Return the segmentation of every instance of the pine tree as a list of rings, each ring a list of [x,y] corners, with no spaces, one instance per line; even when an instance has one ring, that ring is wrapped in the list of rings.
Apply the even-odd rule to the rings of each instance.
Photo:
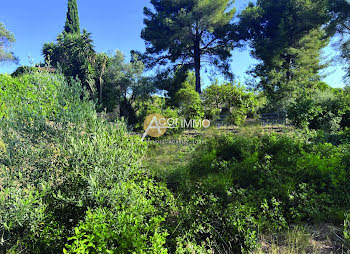
[[[78,9],[76,0],[68,0],[68,5],[67,16],[65,25],[64,30],[67,33],[71,33],[80,34],[80,24],[79,20]]]
[[[229,74],[229,65],[228,61],[231,57],[232,43],[228,40],[229,28],[235,12],[232,7],[234,0],[183,0],[179,1],[169,0],[151,0],[154,9],[148,8],[144,9],[145,18],[144,23],[146,26],[143,30],[141,36],[145,41],[147,47],[145,57],[147,65],[150,67],[157,65],[164,65],[176,70],[180,67],[184,67],[188,69],[194,69],[196,77],[196,91],[201,93],[200,72],[203,62],[209,63],[223,71],[225,74]]]
[[[319,71],[326,66],[321,63],[321,51],[330,41],[323,28],[323,24],[327,23],[328,19],[327,8],[327,0],[318,0],[314,1],[304,0],[258,0],[256,5],[250,4],[248,8],[242,13],[241,18],[240,25],[242,36],[247,38],[252,49],[252,56],[261,62],[250,72],[261,81],[259,84],[266,94],[271,104],[276,107],[271,110],[281,109],[285,109],[298,95],[302,91],[309,88],[317,86],[320,80]]]
[[[337,43],[335,43],[336,48],[341,51],[340,55],[344,62],[344,70],[346,71],[346,75],[343,79],[350,84],[350,78],[350,2],[347,0],[329,0],[329,8],[331,17],[331,21],[328,25],[327,29],[330,35],[334,36]]]

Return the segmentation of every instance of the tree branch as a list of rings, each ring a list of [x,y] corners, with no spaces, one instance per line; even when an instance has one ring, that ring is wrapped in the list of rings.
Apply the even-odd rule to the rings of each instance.
[[[202,52],[206,52],[204,51],[213,43],[217,40],[218,40],[218,38],[214,38],[208,43],[206,43],[208,44],[204,46],[201,50]]]

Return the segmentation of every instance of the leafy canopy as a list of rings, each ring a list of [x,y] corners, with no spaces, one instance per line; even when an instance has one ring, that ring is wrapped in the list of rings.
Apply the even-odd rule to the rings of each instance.
[[[275,103],[274,108],[283,108],[289,104],[289,100],[294,98],[301,90],[314,85],[318,82],[320,78],[318,74],[319,70],[325,67],[321,62],[321,49],[328,44],[328,39],[322,27],[329,19],[327,8],[327,0],[321,0],[314,1],[306,0],[280,0],[276,1],[268,0],[259,0],[256,5],[250,4],[246,10],[241,14],[240,27],[241,36],[250,42],[252,56],[261,62],[254,68],[252,72],[256,77],[260,78],[260,86],[267,94],[270,101]]]
[[[85,87],[87,87],[90,92],[96,92],[95,83],[95,71],[94,69],[95,53],[93,45],[93,42],[91,38],[91,34],[84,30],[82,34],[62,34],[57,37],[57,43],[53,43],[53,42],[45,44],[42,51],[46,61],[52,65],[57,68],[61,68],[63,73],[67,77],[78,77],[82,82]]]
[[[10,51],[11,48],[13,43],[15,42],[15,38],[13,34],[9,31],[8,31],[3,23],[0,23],[0,63],[5,62],[17,62],[18,60],[14,55],[14,53]]]
[[[132,55],[132,58],[130,62],[125,62],[125,57],[120,51],[116,51],[113,55],[109,56],[109,58],[106,70],[103,76],[104,81],[103,92],[103,107],[107,109],[107,111],[114,111],[119,105],[120,115],[128,118],[129,124],[136,122],[136,113],[139,109],[139,104],[149,98],[151,94],[155,92],[155,87],[148,77],[143,76],[144,68],[144,64],[140,61],[136,55]]]
[[[350,2],[346,0],[329,0],[329,8],[331,17],[331,21],[327,27],[328,32],[333,36],[336,35],[337,40],[336,45],[338,49],[340,49],[341,54],[340,55],[344,63],[344,69],[346,72],[345,80],[348,81],[350,80],[350,21]]]
[[[143,23],[147,26],[142,30],[141,37],[146,41],[146,52],[144,55],[148,67],[153,67],[157,65],[166,65],[174,71],[180,66],[184,66],[188,69],[195,69],[196,73],[196,88],[197,92],[201,92],[200,81],[200,69],[203,62],[213,64],[220,69],[228,73],[228,60],[231,55],[232,45],[228,37],[230,24],[236,10],[232,8],[233,0],[152,0],[153,10],[150,8],[144,8],[145,19]]]

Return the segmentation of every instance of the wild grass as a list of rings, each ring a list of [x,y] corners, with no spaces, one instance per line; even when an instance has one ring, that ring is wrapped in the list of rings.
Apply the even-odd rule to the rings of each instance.
[[[292,226],[286,231],[270,235],[261,235],[259,247],[252,253],[257,254],[327,254],[336,253],[343,254],[350,253],[349,247],[339,235],[341,235],[341,228],[326,224],[321,224],[314,226]]]

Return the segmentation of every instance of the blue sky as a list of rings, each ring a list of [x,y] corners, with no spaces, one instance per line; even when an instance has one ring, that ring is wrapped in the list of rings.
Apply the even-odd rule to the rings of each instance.
[[[81,28],[84,28],[92,34],[96,51],[101,52],[108,52],[118,49],[128,56],[131,49],[142,51],[145,49],[144,41],[140,38],[140,33],[143,26],[143,7],[150,5],[148,0],[135,0],[131,1],[113,0],[77,0],[78,4]],[[20,59],[20,65],[30,65],[31,60],[35,63],[42,61],[41,49],[44,43],[54,41],[56,37],[63,29],[66,16],[67,0],[52,0],[48,1],[38,0],[8,0],[1,3],[0,16],[0,22],[3,22],[9,30],[13,32],[16,38],[16,42],[14,46],[14,52]],[[248,68],[257,62],[251,58],[247,50],[243,51],[237,50],[233,53],[232,66],[233,72],[239,80],[243,82],[248,77],[245,73]],[[342,79],[344,73],[340,64],[333,62],[332,66],[327,69],[323,74],[329,74],[325,81],[334,87],[341,87],[344,85]],[[17,66],[13,65],[0,65],[0,73],[10,73],[15,70]],[[236,5],[238,10],[242,9],[250,1],[244,0],[237,0]],[[336,53],[328,46],[325,50],[325,55],[331,57]],[[205,86],[210,82],[206,76],[204,79]],[[204,77],[206,75],[203,70]]]

